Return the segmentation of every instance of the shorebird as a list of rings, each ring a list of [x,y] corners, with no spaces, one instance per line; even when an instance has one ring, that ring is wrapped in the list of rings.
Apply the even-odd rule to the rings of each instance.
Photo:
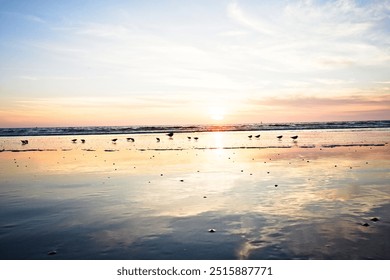
[[[127,141],[134,142],[135,142],[135,139],[133,138],[127,138]]]
[[[84,143],[85,143],[85,139],[81,139],[81,142]]]
[[[115,142],[119,139],[115,138],[113,139],[111,139],[113,143],[117,143]]]
[[[258,138],[261,136],[259,135],[254,136],[257,138]]]
[[[21,140],[22,145],[24,145],[28,144],[28,140]]]
[[[291,137],[294,141],[295,140],[299,137],[296,135]]]
[[[280,135],[276,137],[280,140],[281,140],[281,139],[283,136],[284,135]]]
[[[194,140],[198,141],[196,140],[200,139],[198,137],[194,137]]]
[[[191,137],[189,136],[187,136],[188,140],[191,140]]]
[[[175,134],[173,132],[170,132],[165,135],[169,136],[170,138]]]
[[[156,137],[157,142],[160,142],[160,138]]]
[[[252,139],[252,135],[249,135],[248,138],[251,139]]]
[[[74,143],[78,142],[77,141],[77,139],[72,139],[71,141]]]

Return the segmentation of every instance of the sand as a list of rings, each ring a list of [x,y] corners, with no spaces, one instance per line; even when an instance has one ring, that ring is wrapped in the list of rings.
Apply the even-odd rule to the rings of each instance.
[[[172,139],[163,134],[23,137],[2,137],[0,141],[0,259],[390,259],[390,144],[390,130],[364,130],[343,130],[191,133],[175,134]],[[30,144],[20,145],[22,139],[28,139]],[[296,142],[290,139],[294,135],[300,135]],[[280,141],[275,137],[281,134],[285,135]],[[127,141],[126,137],[134,137],[134,142]],[[118,139],[114,145],[112,138]]]

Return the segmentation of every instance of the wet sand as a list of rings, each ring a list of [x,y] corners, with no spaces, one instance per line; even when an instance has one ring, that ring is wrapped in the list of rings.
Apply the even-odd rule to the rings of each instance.
[[[242,132],[176,133],[172,139],[163,134],[79,136],[0,137],[0,259],[390,259],[390,130],[357,130],[343,130]],[[20,145],[23,139],[29,139],[28,145]],[[294,135],[300,135],[296,142],[290,139]],[[285,135],[280,141],[275,137],[281,134]],[[135,142],[127,141],[126,137],[133,137]]]

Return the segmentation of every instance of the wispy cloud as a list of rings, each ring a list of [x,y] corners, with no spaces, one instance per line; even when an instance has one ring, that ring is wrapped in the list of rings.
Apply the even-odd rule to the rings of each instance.
[[[76,34],[92,36],[102,38],[115,38],[123,40],[125,38],[129,35],[129,29],[126,27],[122,25],[107,24],[97,23],[88,23],[74,29]]]
[[[12,17],[13,17],[27,21],[38,23],[48,23],[43,18],[36,15],[31,14],[27,14],[16,12],[1,11],[0,14],[6,15]]]
[[[368,95],[370,96],[351,96],[329,97],[298,96],[294,97],[285,98],[271,97],[264,100],[260,100],[256,101],[257,104],[273,106],[297,108],[316,108],[325,106],[329,107],[338,106],[346,108],[350,106],[358,105],[364,107],[377,106],[385,108],[388,108],[390,113],[390,94],[385,95],[375,96]]]
[[[265,41],[258,37],[258,43],[252,45],[248,51],[254,55],[259,56],[287,70],[298,71],[302,72],[325,69],[349,68],[360,65],[373,65],[384,64],[390,62],[390,56],[385,45],[374,42],[377,38],[384,37],[387,41],[389,36],[383,28],[382,23],[389,15],[389,5],[379,1],[369,2],[363,7],[358,5],[353,1],[299,1],[290,3],[285,6],[274,7],[272,11],[272,19],[267,15],[270,11],[266,9],[252,9],[250,15],[244,6],[235,1],[227,6],[227,15],[243,28],[256,32],[260,35],[269,35]]]
[[[274,34],[275,32],[275,27],[268,23],[269,22],[264,21],[259,17],[254,18],[247,15],[239,5],[235,2],[229,4],[227,8],[227,12],[228,16],[243,26],[261,33],[268,35]]]

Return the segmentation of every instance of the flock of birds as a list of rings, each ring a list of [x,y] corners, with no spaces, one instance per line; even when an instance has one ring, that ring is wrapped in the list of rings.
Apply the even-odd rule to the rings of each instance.
[[[276,138],[279,140],[281,140],[283,137],[283,135],[278,135]],[[295,140],[299,137],[296,135],[294,136],[289,137],[294,140]],[[255,135],[255,138],[259,139],[260,137],[260,135]],[[249,135],[248,138],[251,139],[252,139],[253,135]]]
[[[169,138],[169,139],[173,139],[174,132],[170,132],[166,134]],[[125,139],[129,142],[135,142],[135,139],[131,137],[129,137]],[[187,136],[188,140],[194,139],[196,141],[200,138],[196,137]],[[22,145],[26,145],[30,142],[27,140],[21,140]],[[298,137],[297,135],[296,135],[289,137],[295,141]],[[114,138],[110,140],[115,144],[118,140],[118,138]],[[280,141],[283,137],[283,135],[278,135],[276,138]],[[70,140],[74,143],[77,143],[78,139],[77,138]],[[253,136],[258,139],[259,139],[261,135],[260,134]],[[80,139],[81,143],[85,143],[87,141],[84,139]],[[162,140],[158,137],[156,137],[156,141],[159,142]],[[253,135],[249,135],[248,138],[251,139],[252,139]]]

